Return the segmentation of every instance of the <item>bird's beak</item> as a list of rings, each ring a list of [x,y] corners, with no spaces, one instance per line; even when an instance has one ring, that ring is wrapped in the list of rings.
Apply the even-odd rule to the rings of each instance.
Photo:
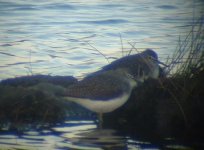
[[[164,63],[158,60],[157,59],[158,64],[160,64],[166,67],[167,67],[169,66]]]
[[[164,63],[156,59],[152,59],[155,61],[159,64],[163,65],[163,66],[167,67],[169,66]]]

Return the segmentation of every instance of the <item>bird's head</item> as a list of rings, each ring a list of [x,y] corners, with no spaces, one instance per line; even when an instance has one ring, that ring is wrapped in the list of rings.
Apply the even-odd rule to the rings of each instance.
[[[162,62],[158,60],[158,56],[156,52],[151,49],[147,49],[141,53],[141,57],[145,59],[146,61],[150,62],[154,62],[155,63],[160,64],[166,67],[167,65]]]
[[[156,52],[151,49],[147,49],[141,53],[141,57],[148,59],[158,60],[158,56]]]

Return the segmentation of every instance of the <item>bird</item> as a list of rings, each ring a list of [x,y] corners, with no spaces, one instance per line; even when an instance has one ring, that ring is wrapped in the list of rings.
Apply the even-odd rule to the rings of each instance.
[[[146,79],[152,78],[157,79],[159,76],[159,72],[160,68],[159,64],[164,64],[158,60],[158,56],[156,52],[151,49],[147,49],[140,53],[123,57],[114,61],[109,64],[105,66],[100,70],[89,75],[82,80],[75,84],[68,87],[63,97],[65,99],[79,104],[90,110],[99,114],[99,128],[101,128],[103,119],[101,114],[111,112],[120,107],[127,101],[130,96],[132,91],[139,83],[143,83]]]
[[[87,78],[85,78],[77,83],[72,85],[68,87],[64,93],[63,98],[66,100],[71,101],[77,103],[86,108],[90,110],[99,114],[99,128],[102,128],[102,124],[103,120],[102,115],[104,113],[108,113],[113,111],[120,107],[127,101],[130,96],[133,89],[137,86],[137,82],[134,78],[129,72],[128,69],[120,68],[119,69],[106,71],[91,77]]]
[[[166,65],[158,60],[158,56],[156,52],[153,50],[148,48],[144,51],[140,53],[131,55],[125,56],[116,60],[105,66],[100,70],[93,73],[87,76],[87,77],[97,75],[95,74],[99,74],[102,72],[110,70],[114,70],[120,68],[124,68],[128,69],[130,74],[139,82],[142,83],[146,80],[150,78],[156,79],[159,77],[160,69],[161,69],[159,65],[160,64],[166,66]]]

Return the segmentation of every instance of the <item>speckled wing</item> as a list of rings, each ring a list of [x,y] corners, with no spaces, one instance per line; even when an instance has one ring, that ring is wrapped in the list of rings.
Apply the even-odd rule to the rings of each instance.
[[[143,76],[144,74],[148,74],[150,70],[149,66],[148,66],[147,62],[145,62],[144,58],[141,57],[140,54],[136,54],[134,55],[126,56],[122,58],[115,61],[114,61],[108,65],[104,67],[103,66],[103,70],[111,70],[119,68],[128,68],[132,75],[136,76],[134,77]]]
[[[65,94],[65,97],[85,98],[89,99],[100,100],[108,100],[111,98],[119,96],[128,91],[130,87],[129,87],[128,83],[123,80],[120,79],[122,78],[118,78],[110,76],[103,75],[99,75],[97,76],[91,77],[81,81],[74,85],[70,86],[67,90]]]

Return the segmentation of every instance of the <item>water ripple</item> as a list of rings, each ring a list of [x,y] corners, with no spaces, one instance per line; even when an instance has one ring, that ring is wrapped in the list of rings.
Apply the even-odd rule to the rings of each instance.
[[[112,24],[120,24],[130,22],[128,20],[122,19],[107,19],[105,20],[90,21],[78,21],[78,23],[93,24],[103,25]]]
[[[159,7],[157,8],[166,9],[177,9],[179,8],[174,5],[160,5],[156,7]]]
[[[77,8],[74,6],[69,4],[63,3],[54,3],[47,5],[43,6],[43,8],[48,9],[64,10],[74,10]]]

